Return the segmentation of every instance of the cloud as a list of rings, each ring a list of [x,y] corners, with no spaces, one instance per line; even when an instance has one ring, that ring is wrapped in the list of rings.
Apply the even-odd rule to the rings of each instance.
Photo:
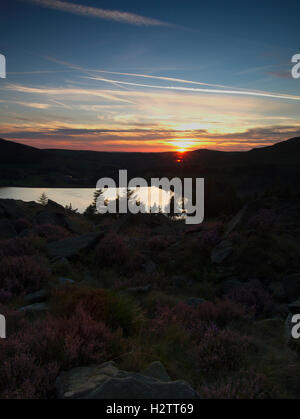
[[[277,93],[266,92],[253,90],[254,91],[244,90],[223,90],[217,89],[195,88],[170,86],[149,85],[144,84],[119,81],[97,77],[86,77],[87,79],[102,81],[116,84],[133,86],[138,87],[142,87],[154,89],[164,89],[171,90],[184,91],[208,93],[221,94],[238,95],[242,95],[262,97],[267,97],[272,98],[293,100],[300,101],[300,96]]]
[[[254,96],[258,96],[282,98],[287,98],[297,100],[297,96],[294,96],[277,93],[272,93],[259,90],[253,90],[225,85],[194,81],[178,78],[162,76],[156,76],[147,74],[131,73],[101,70],[88,69],[68,62],[59,60],[48,56],[43,57],[48,60],[67,67],[72,70],[76,70],[80,72],[88,74],[90,79],[103,81],[121,86],[125,84],[130,85],[130,83],[97,77],[95,74],[109,74],[119,76],[127,76],[137,78],[142,78],[159,80],[185,84],[198,85],[209,87],[214,87],[220,89],[228,89],[231,91],[225,90],[221,90],[225,93],[232,94],[246,94]],[[281,72],[270,72],[269,74],[280,76]],[[151,87],[153,86],[148,85],[131,84],[135,86]],[[273,66],[260,67],[264,69],[275,67]],[[212,93],[219,93],[219,91],[211,90]],[[179,90],[186,90],[186,87]],[[199,89],[198,91],[208,91]],[[168,87],[160,87],[164,89]],[[169,87],[174,89],[174,87]]]
[[[28,2],[44,7],[65,12],[81,16],[85,16],[95,18],[113,21],[135,25],[140,26],[175,26],[168,23],[158,20],[131,13],[115,10],[110,10],[92,7],[90,7],[83,5],[70,3],[57,0],[23,0]]]
[[[139,128],[127,129],[105,129],[79,128],[70,126],[44,127],[38,127],[34,130],[29,127],[21,130],[13,126],[7,127],[7,131],[1,134],[7,138],[12,138],[45,139],[54,138],[58,140],[64,140],[71,139],[85,142],[86,139],[99,145],[102,141],[111,140],[116,140],[126,142],[136,139],[141,142],[147,141],[151,141],[155,142],[164,140],[173,141],[184,138],[187,140],[194,140],[198,145],[201,140],[215,140],[219,145],[229,140],[238,146],[244,143],[259,144],[271,144],[275,142],[300,135],[300,125],[272,126],[267,128],[259,126],[241,131],[237,131],[229,133],[220,133],[210,132],[204,129],[182,131],[171,129],[143,129]]]

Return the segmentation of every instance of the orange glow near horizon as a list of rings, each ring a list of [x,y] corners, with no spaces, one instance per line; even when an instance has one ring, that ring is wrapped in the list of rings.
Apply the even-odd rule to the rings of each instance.
[[[172,145],[173,148],[175,148],[175,151],[182,154],[188,151],[191,151],[192,149],[197,147],[197,143],[199,143],[199,140],[191,139],[187,138],[184,138],[180,139],[173,139],[168,142],[168,143]]]

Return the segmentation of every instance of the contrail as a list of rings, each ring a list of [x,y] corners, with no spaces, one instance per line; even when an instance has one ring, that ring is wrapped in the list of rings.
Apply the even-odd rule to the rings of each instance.
[[[143,87],[155,89],[161,89],[182,91],[199,92],[220,94],[241,95],[264,97],[293,100],[300,101],[300,96],[289,95],[285,94],[254,91],[242,90],[224,90],[216,89],[194,88],[169,86],[150,85],[137,83],[126,82],[113,80],[97,77],[84,77],[93,80],[101,81],[109,83],[114,83],[123,85],[127,85],[139,87]]]
[[[73,14],[78,15],[113,21],[135,25],[140,26],[177,26],[159,20],[146,17],[138,15],[132,13],[124,12],[116,10],[110,10],[86,6],[84,5],[65,2],[58,0],[23,0],[40,6]]]
[[[253,90],[225,85],[201,82],[169,77],[149,75],[133,73],[116,72],[104,70],[87,69],[74,64],[63,61],[61,61],[51,57],[43,57],[48,60],[68,67],[71,69],[79,71],[88,74],[93,77],[86,77],[91,79],[105,81],[109,83],[123,85],[128,85],[153,88],[163,89],[182,90],[212,93],[234,94],[266,97],[275,98],[295,100],[300,100],[298,96],[276,93],[272,93],[259,90]],[[185,87],[165,86],[156,86],[125,82],[102,78],[93,76],[93,73],[99,73],[135,77],[146,78],[166,81],[170,81],[178,83],[200,85],[210,87],[215,87],[219,89],[228,89],[226,90],[203,89],[183,88]]]

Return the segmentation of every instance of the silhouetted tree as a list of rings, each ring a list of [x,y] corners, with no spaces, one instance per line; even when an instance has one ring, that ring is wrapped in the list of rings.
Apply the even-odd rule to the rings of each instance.
[[[44,206],[47,205],[48,201],[48,198],[45,192],[43,192],[39,198],[38,201],[38,203]]]

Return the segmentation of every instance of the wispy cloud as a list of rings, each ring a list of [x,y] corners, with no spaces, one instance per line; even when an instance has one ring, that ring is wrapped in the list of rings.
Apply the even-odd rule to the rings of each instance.
[[[241,95],[291,100],[300,101],[300,96],[257,90],[251,90],[243,88],[219,84],[215,84],[170,77],[149,75],[145,74],[118,72],[103,70],[98,70],[86,69],[80,66],[66,62],[50,57],[44,57],[45,59],[68,67],[73,70],[77,70],[84,73],[88,74],[88,79],[101,81],[119,86],[125,86],[123,85],[149,88],[174,90],[181,91],[189,91],[201,93],[227,94],[232,95]],[[94,75],[98,73],[103,74],[107,74],[133,77],[159,80],[185,84],[198,85],[206,87],[214,87],[215,89],[169,86],[151,85],[129,82],[114,80],[97,76]]]
[[[77,15],[107,20],[140,26],[174,26],[169,23],[135,14],[116,10],[110,10],[86,6],[85,5],[77,4],[70,3],[57,0],[22,0],[28,2],[44,7],[69,13]]]
[[[99,77],[86,77],[89,79],[118,84],[138,87],[142,87],[156,89],[164,89],[171,90],[184,91],[208,93],[220,94],[239,95],[253,96],[262,97],[267,97],[272,98],[293,100],[300,101],[300,96],[284,94],[268,92],[259,91],[239,90],[223,90],[217,89],[195,88],[170,86],[151,85],[113,80]]]

